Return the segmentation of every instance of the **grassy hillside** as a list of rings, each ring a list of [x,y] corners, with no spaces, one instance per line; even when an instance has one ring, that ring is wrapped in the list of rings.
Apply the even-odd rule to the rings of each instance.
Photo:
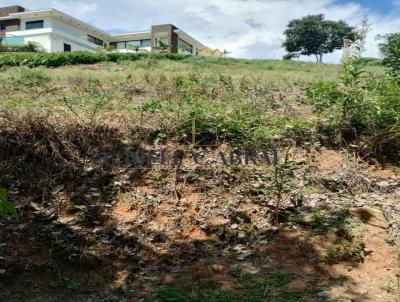
[[[400,238],[400,196],[398,116],[398,85],[387,78],[382,66],[366,66],[361,78],[337,65],[274,61],[240,60],[216,58],[163,58],[149,56],[133,60],[48,68],[43,67],[28,68],[26,62],[15,67],[3,66],[0,76],[0,186],[6,189],[19,214],[19,221],[11,217],[0,222],[0,300],[9,301],[314,301],[398,301],[398,246]],[[258,163],[239,164],[232,151],[255,151]],[[152,154],[143,165],[131,160],[138,154]],[[163,148],[169,161],[165,166],[147,162],[159,162]],[[177,153],[186,155],[178,164],[170,164]],[[267,150],[270,161],[259,162]],[[274,148],[280,161],[274,163]],[[191,157],[196,151],[200,164]]]
[[[217,130],[231,139],[241,139],[244,135],[252,144],[260,139],[268,139],[276,135],[285,135],[288,127],[295,127],[295,130],[311,132],[314,119],[310,108],[304,104],[304,89],[313,83],[324,81],[334,81],[338,76],[338,65],[321,65],[293,62],[190,58],[179,62],[153,59],[145,59],[133,62],[111,63],[74,67],[64,67],[53,69],[17,67],[8,69],[0,75],[2,96],[1,109],[9,109],[16,113],[27,110],[31,113],[38,109],[41,113],[47,112],[54,116],[61,115],[60,119],[64,121],[74,120],[85,123],[104,122],[119,116],[129,120],[130,126],[137,125],[153,133],[163,131],[177,139],[191,129],[186,122],[194,113],[199,120],[199,135],[213,136]],[[382,73],[381,67],[369,67],[369,72],[376,74]]]

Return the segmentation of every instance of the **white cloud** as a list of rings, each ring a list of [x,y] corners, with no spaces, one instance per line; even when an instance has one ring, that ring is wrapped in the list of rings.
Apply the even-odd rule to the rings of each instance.
[[[338,20],[342,18],[354,26],[359,24],[364,15],[368,15],[373,27],[368,40],[368,50],[366,55],[377,57],[379,54],[375,37],[379,34],[400,31],[400,14],[393,13],[385,16],[355,3],[340,4],[333,0],[188,0],[184,2],[179,0],[149,1],[127,0],[99,0],[95,1],[63,0],[20,0],[20,5],[33,9],[53,7],[72,15],[111,32],[149,29],[152,24],[173,23],[211,47],[230,50],[235,57],[280,59],[284,53],[281,44],[284,39],[283,32],[288,22],[292,19],[311,14],[324,13],[328,19]],[[326,56],[326,62],[337,62],[340,57],[340,52]],[[13,5],[16,0],[0,0],[0,6]],[[400,4],[400,0],[393,0],[393,3]]]

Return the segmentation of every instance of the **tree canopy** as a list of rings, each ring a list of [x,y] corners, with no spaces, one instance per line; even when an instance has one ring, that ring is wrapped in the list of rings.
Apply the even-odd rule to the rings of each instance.
[[[311,55],[315,55],[318,62],[322,62],[322,58],[324,54],[331,53],[336,50],[343,48],[345,40],[355,41],[356,37],[355,29],[343,21],[337,21],[325,20],[325,16],[321,14],[319,15],[311,15],[298,19],[293,20],[289,23],[285,33],[286,39],[283,45],[288,53],[287,57],[296,57],[302,55],[310,56]]]
[[[380,38],[384,41],[379,45],[382,55],[384,56],[383,64],[389,67],[389,73],[394,76],[400,80],[400,33],[394,33],[392,34],[388,34]]]

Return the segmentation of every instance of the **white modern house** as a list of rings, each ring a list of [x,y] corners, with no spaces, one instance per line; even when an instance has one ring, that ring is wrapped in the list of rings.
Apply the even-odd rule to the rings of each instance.
[[[31,11],[19,6],[13,6],[0,8],[0,44],[7,45],[22,45],[31,42],[38,44],[47,52],[62,52],[82,50],[85,51],[94,51],[100,47],[108,46],[112,46],[121,51],[137,50],[154,52],[161,51],[173,53],[181,53],[197,55],[202,49],[209,49],[204,45],[172,24],[158,25],[152,26],[151,30],[143,32],[135,32],[116,34],[110,34],[100,29],[66,14],[54,9],[33,10]]]

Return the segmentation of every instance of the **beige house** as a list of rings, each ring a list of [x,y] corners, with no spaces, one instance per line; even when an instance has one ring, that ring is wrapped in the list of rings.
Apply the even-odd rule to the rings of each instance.
[[[119,51],[123,52],[134,51],[163,52],[198,55],[200,51],[206,50],[209,48],[180,29],[171,24],[159,25],[152,26],[151,30],[143,32],[133,32],[117,34],[110,34],[102,30],[66,14],[54,9],[32,10],[28,10],[19,6],[12,6],[0,8],[0,44],[5,45],[21,45],[31,42],[38,44],[47,52],[73,51],[77,50],[94,51],[101,47],[113,46]]]

